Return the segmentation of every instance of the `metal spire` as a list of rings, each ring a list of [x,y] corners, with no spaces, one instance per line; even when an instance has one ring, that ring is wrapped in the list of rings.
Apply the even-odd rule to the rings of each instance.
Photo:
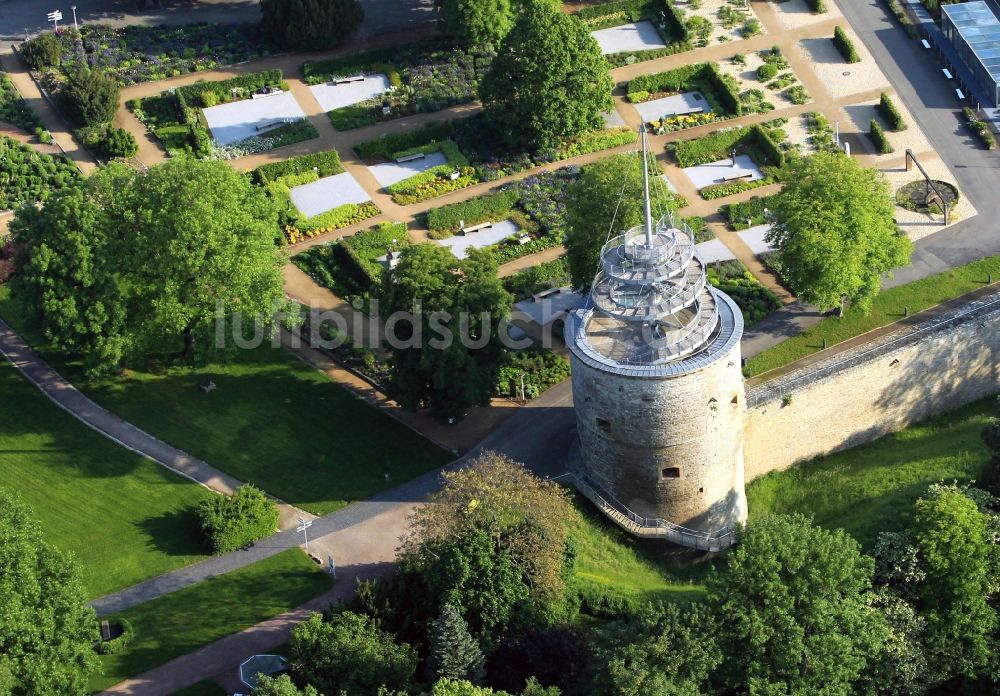
[[[647,152],[647,136],[645,124],[640,127],[642,138],[642,158],[643,180],[644,206],[644,214],[645,242],[647,247],[651,247],[653,243],[652,239],[653,235],[653,224],[649,183]]]

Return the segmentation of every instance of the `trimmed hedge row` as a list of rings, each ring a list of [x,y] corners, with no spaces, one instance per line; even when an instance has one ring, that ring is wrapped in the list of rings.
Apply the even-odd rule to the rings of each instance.
[[[636,77],[628,82],[627,94],[666,92],[680,92],[704,85],[711,89],[722,108],[732,115],[739,116],[743,113],[737,83],[723,75],[716,64],[707,62],[685,66],[668,71]]]
[[[887,154],[892,153],[894,149],[889,142],[884,130],[874,118],[870,122],[870,129],[868,134],[870,138],[875,145],[877,150],[881,154]]]
[[[358,156],[367,162],[378,158],[391,159],[394,154],[409,149],[428,144],[434,141],[443,141],[451,138],[453,130],[451,123],[432,123],[417,130],[385,135],[376,139],[359,143],[353,147]]]
[[[507,215],[517,202],[520,194],[514,189],[507,189],[480,197],[430,210],[427,214],[428,229],[433,233],[452,233],[460,229],[459,223],[463,221],[467,225],[473,225],[487,221],[495,221]]]
[[[394,239],[407,241],[406,225],[400,223],[385,223],[359,232],[354,235],[341,239],[333,247],[334,254],[344,270],[351,275],[354,280],[364,291],[382,284],[382,265],[370,261],[383,255]]]
[[[423,48],[424,44],[412,44],[407,46],[396,46],[317,61],[307,61],[301,67],[302,75],[307,84],[318,84],[339,77],[368,72],[385,72],[391,84],[398,87],[401,83],[401,76],[395,64],[401,52]]]
[[[847,63],[855,63],[860,62],[861,58],[851,40],[841,26],[836,26],[834,31],[833,42],[839,52]]]
[[[222,554],[239,549],[255,541],[271,535],[277,530],[279,522],[279,511],[275,503],[268,499],[262,491],[251,484],[243,484],[232,496],[218,495],[203,500],[197,508],[202,528],[209,546],[214,554]]]
[[[885,120],[888,124],[890,130],[896,132],[904,130],[908,127],[903,118],[901,113],[893,102],[888,94],[883,92],[880,96],[880,101],[876,108],[878,112]]]
[[[825,0],[806,0],[808,6],[812,13],[821,13],[826,12]]]
[[[738,146],[756,145],[773,166],[781,167],[785,161],[785,155],[778,145],[771,138],[766,129],[759,125],[718,131],[701,138],[675,143],[673,153],[680,167],[685,168],[720,160],[725,158]]]
[[[341,173],[345,170],[340,162],[339,153],[334,149],[323,152],[299,156],[286,160],[262,165],[253,171],[253,177],[257,183],[264,184],[275,181],[282,177],[317,170],[317,174],[320,178]]]
[[[221,81],[199,81],[192,84],[176,88],[175,94],[182,106],[208,107],[234,100],[232,94],[234,89],[239,91],[241,95],[249,95],[267,86],[280,87],[283,83],[283,76],[280,68],[247,74]],[[216,103],[208,103],[214,98]]]

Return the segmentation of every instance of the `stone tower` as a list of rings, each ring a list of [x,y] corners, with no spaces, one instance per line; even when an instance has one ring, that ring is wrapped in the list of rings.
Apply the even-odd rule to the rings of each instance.
[[[740,348],[744,318],[732,299],[707,284],[705,263],[697,255],[691,229],[668,213],[654,220],[649,188],[649,162],[643,133],[645,223],[607,241],[601,251],[600,267],[586,304],[566,321],[565,338],[571,353],[572,380],[578,435],[570,460],[578,488],[623,527],[640,536],[666,538],[687,546],[717,551],[732,542],[731,526],[746,519],[743,450],[744,395]]]

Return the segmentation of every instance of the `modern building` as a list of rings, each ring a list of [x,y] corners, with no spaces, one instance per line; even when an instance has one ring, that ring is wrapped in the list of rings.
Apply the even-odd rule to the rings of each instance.
[[[978,92],[991,101],[983,106],[1000,107],[1000,21],[985,0],[977,0],[969,2],[942,5],[941,31],[954,48],[961,61],[971,74]]]
[[[571,353],[572,380],[578,439],[569,461],[578,488],[616,522],[638,536],[667,539],[694,548],[717,550],[733,542],[732,529],[748,516],[744,487],[743,430],[745,408],[740,346],[744,318],[733,300],[707,283],[705,263],[698,256],[690,228],[670,214],[652,218],[647,165],[644,169],[645,223],[610,239],[601,250],[600,267],[586,305],[569,316],[564,334]]]

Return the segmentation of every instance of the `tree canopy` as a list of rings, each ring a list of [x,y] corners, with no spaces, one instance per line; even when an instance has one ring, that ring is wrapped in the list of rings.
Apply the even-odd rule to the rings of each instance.
[[[912,247],[908,239],[900,234],[894,220],[894,206],[887,181],[877,170],[861,168],[854,159],[835,153],[822,152],[808,157],[795,159],[786,167],[785,186],[772,203],[775,221],[766,239],[776,247],[784,278],[803,301],[824,308],[839,306],[846,299],[866,312],[879,289],[883,275],[908,262]]]
[[[601,113],[612,108],[611,92],[613,85],[608,72],[609,68],[596,41],[579,20],[544,2],[527,5],[501,44],[498,54],[479,86],[486,119],[511,149],[541,150],[555,147],[568,138],[602,126]]]
[[[38,524],[20,498],[9,490],[0,488],[0,628],[0,691],[15,696],[33,696],[39,694],[86,694],[89,674],[98,666],[92,642],[98,638],[94,611],[86,605],[87,599],[76,563],[72,557],[56,550],[44,541]]]
[[[735,688],[747,688],[752,693],[789,693],[836,694],[851,693],[851,685],[862,676],[868,663],[878,656],[881,644],[887,634],[884,619],[867,604],[865,593],[870,589],[874,565],[872,559],[861,554],[858,543],[842,530],[830,531],[815,526],[802,515],[770,515],[750,522],[729,554],[725,570],[712,579],[709,598],[718,608],[724,653],[730,657],[729,672]]]
[[[430,642],[430,652],[428,660],[428,674],[433,679],[447,678],[456,679],[464,679],[476,683],[480,683],[485,675],[485,658],[480,647],[469,631],[468,626],[458,609],[453,604],[446,604],[438,618],[431,627]]]
[[[334,47],[358,28],[366,15],[359,0],[260,0],[262,17],[261,25],[270,31],[276,42],[288,50],[320,50]]]
[[[81,126],[92,126],[112,121],[119,105],[120,88],[115,78],[100,72],[87,69],[77,69],[69,78],[62,94],[64,103],[71,119]]]
[[[500,337],[500,322],[508,316],[512,298],[496,276],[497,265],[492,255],[484,251],[471,250],[467,258],[460,261],[447,248],[433,244],[420,244],[404,248],[390,283],[386,283],[382,299],[384,316],[388,317],[386,329],[399,340],[390,340],[393,350],[392,376],[398,400],[405,407],[414,409],[427,404],[438,415],[459,418],[469,406],[488,404],[506,355]],[[413,317],[394,322],[391,315],[397,311]]]
[[[487,44],[497,44],[512,29],[514,18],[514,9],[509,0],[438,0],[439,19],[442,31],[458,44],[468,46]]]
[[[139,173],[116,163],[100,170],[81,187],[58,190],[42,208],[23,207],[10,225],[16,243],[24,248],[11,290],[24,301],[50,340],[59,347],[83,355],[93,371],[111,369],[155,355],[174,354],[190,361],[220,353],[215,334],[217,316],[240,314],[244,322],[258,318],[269,322],[274,311],[284,305],[280,258],[273,247],[276,214],[268,198],[225,163],[177,159]],[[230,338],[221,350],[236,349]]]

